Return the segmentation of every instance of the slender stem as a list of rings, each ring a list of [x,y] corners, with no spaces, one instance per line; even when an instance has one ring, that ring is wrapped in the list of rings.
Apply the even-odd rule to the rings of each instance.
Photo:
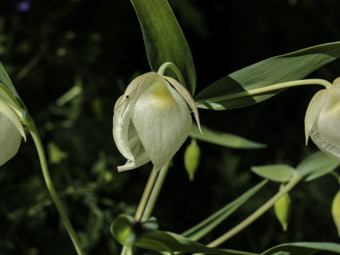
[[[31,120],[29,124],[30,133],[32,137],[36,147],[38,154],[41,166],[43,177],[48,190],[57,209],[63,221],[65,227],[69,235],[78,254],[79,255],[83,255],[85,254],[81,247],[80,243],[76,234],[68,218],[64,208],[58,196],[52,181],[50,175],[47,162],[45,153],[40,138],[33,120]]]
[[[142,196],[136,212],[135,217],[136,221],[141,221],[142,217],[146,207],[148,201],[152,190],[156,181],[159,171],[154,171],[156,170],[152,169],[147,183]]]
[[[244,229],[256,220],[271,208],[280,197],[287,193],[301,180],[301,176],[299,174],[295,174],[291,180],[270,199],[264,204],[239,224],[212,242],[207,245],[207,246],[212,247],[216,247],[223,243]]]
[[[170,62],[164,62],[159,68],[157,73],[163,76],[164,76],[166,69],[171,69],[176,75],[180,83],[185,87],[185,81],[180,71],[176,65],[174,63]]]
[[[325,80],[321,79],[307,79],[303,80],[299,80],[280,83],[275,84],[268,86],[267,86],[260,88],[252,89],[236,93],[229,95],[219,97],[215,97],[208,100],[203,100],[208,102],[210,103],[228,100],[239,98],[246,96],[249,96],[261,94],[276,90],[284,89],[290,87],[300,86],[307,85],[321,85],[325,87],[325,88],[329,88],[331,85],[331,83]],[[197,99],[197,103],[200,103],[204,101],[202,101]]]
[[[171,164],[171,159],[160,171],[159,176],[158,176],[155,184],[149,199],[148,201],[142,217],[142,221],[144,221],[148,219],[151,215],[155,205],[160,192],[167,174],[169,168]]]

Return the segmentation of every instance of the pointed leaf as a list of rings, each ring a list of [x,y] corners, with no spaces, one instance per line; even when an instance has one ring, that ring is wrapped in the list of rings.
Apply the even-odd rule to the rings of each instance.
[[[203,136],[200,132],[197,125],[193,123],[193,125],[190,134],[191,137],[200,140],[215,144],[232,148],[243,149],[257,149],[266,147],[266,145],[251,141],[247,139],[229,133],[219,132],[215,131],[203,126],[201,126],[203,134]]]
[[[177,234],[169,232],[161,231],[157,231],[144,235],[140,238],[139,238],[135,244],[138,247],[149,250],[160,252],[168,252],[173,253],[177,252],[186,253],[200,253],[216,255],[258,255],[257,253],[253,253],[234,250],[213,248],[208,247],[200,243],[192,241],[189,239]]]
[[[0,82],[4,84],[11,92],[16,98],[20,99],[18,94],[9,76],[1,62],[0,63]]]
[[[193,95],[196,87],[196,74],[193,60],[189,46],[179,25],[173,13],[171,8],[166,0],[131,0],[139,20],[143,34],[146,51],[150,66],[153,71],[157,71],[162,64],[166,62],[172,62],[179,68],[187,84],[183,84]]]
[[[280,255],[278,254],[287,255],[311,255],[316,253],[322,251],[332,252],[336,254],[340,254],[340,245],[335,243],[319,242],[299,242],[295,243],[292,243],[282,244],[269,249],[261,254],[262,255]]]
[[[299,164],[296,169],[299,174],[303,177],[304,177],[306,181],[310,181],[320,177],[332,171],[337,167],[340,165],[340,160],[336,158],[327,155],[320,151],[315,153],[308,157]]]
[[[195,97],[199,108],[218,110],[222,110],[239,108],[254,104],[265,100],[281,92],[282,89],[267,92],[254,95],[249,95],[253,90],[265,87],[273,84],[301,79],[305,77],[314,71],[331,62],[340,57],[340,42],[335,42],[315,46],[307,48],[283,55],[278,56],[267,59],[254,64],[237,71],[219,80],[207,87]]]
[[[182,235],[187,237],[191,240],[196,241],[203,237],[207,234],[222,222],[230,216],[240,207],[246,202],[262,188],[263,188],[268,181],[264,180],[253,187],[240,196],[236,199],[225,206],[204,220],[188,230],[183,233]]]
[[[269,180],[279,182],[286,182],[290,180],[295,173],[295,169],[290,166],[281,164],[277,164],[279,165],[274,165],[256,166],[252,167],[251,170],[258,175]]]

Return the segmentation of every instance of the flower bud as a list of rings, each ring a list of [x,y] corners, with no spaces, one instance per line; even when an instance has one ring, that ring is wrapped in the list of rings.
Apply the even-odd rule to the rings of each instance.
[[[184,164],[189,177],[189,181],[193,181],[196,171],[199,165],[200,159],[200,148],[197,143],[195,139],[192,139],[190,144],[187,147],[184,154]]]
[[[21,142],[22,136],[26,139],[24,130],[21,122],[17,114],[13,109],[6,101],[0,99],[0,158],[0,166],[4,164],[16,154],[19,148]]]
[[[305,118],[305,127],[306,145],[310,135],[313,141],[320,150],[329,155],[335,157],[340,158],[340,135],[339,131],[340,123],[340,86],[339,79],[336,79],[331,87],[319,91],[315,94],[310,103],[307,110]]]
[[[197,109],[194,101],[188,91],[175,80],[169,77],[165,77],[153,72],[149,72],[138,77],[131,82],[122,96],[116,102],[113,120],[113,137],[117,147],[120,152],[127,160],[126,164],[118,167],[118,171],[122,171],[134,169],[145,164],[150,161],[153,163],[154,170],[158,170],[166,164],[175,154],[187,138],[191,129],[192,121],[188,105],[190,106],[194,113],[196,120],[199,122]]]
[[[338,191],[333,200],[332,205],[332,216],[335,224],[337,228],[339,237],[340,237],[340,191]]]
[[[274,203],[274,208],[276,216],[280,223],[283,229],[283,231],[287,231],[288,226],[288,222],[289,218],[291,201],[290,197],[288,193],[286,193]]]

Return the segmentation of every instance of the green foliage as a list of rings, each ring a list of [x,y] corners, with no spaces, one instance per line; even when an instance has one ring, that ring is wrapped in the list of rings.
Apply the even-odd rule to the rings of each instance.
[[[304,177],[306,181],[311,181],[322,176],[327,174],[332,171],[339,166],[340,162],[340,160],[329,156],[325,154],[322,152],[316,152],[308,157],[299,164],[296,169],[299,174]]]
[[[287,165],[268,165],[264,166],[253,166],[251,170],[258,175],[264,178],[266,178],[273,181],[280,182],[286,182],[290,180],[291,178],[295,173],[295,169]]]
[[[193,138],[215,144],[232,148],[243,149],[257,149],[266,147],[266,145],[251,141],[242,137],[235,135],[223,132],[218,132],[210,129],[204,126],[201,127],[203,132],[203,134],[200,133],[197,125],[193,123],[192,129],[189,135]]]
[[[195,97],[198,103],[198,107],[206,109],[220,110],[233,109],[248,106],[265,100],[281,92],[282,89],[269,90],[264,92],[252,94],[256,89],[263,88],[273,84],[301,79],[305,77],[316,70],[340,57],[340,42],[322,44],[264,60],[237,71],[223,78],[208,86]]]
[[[136,0],[131,0],[137,14],[143,34],[146,51],[151,69],[151,70],[156,71],[164,62],[172,62],[179,68],[187,84],[183,84],[193,95],[196,87],[196,76],[194,63],[189,46],[175,17],[167,1],[165,0],[146,0],[142,1]]]

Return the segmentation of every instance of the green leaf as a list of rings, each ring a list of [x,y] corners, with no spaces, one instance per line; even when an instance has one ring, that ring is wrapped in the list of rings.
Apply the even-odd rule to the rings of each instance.
[[[339,254],[340,252],[340,245],[335,243],[319,242],[299,242],[295,243],[292,243],[282,244],[269,249],[261,254],[262,255],[309,255],[314,254],[321,251],[326,251],[335,253]]]
[[[189,239],[177,234],[169,232],[161,231],[157,231],[144,235],[140,238],[139,238],[135,244],[138,247],[149,250],[160,252],[169,252],[173,253],[177,252],[190,253],[202,253],[216,255],[259,255],[256,253],[252,253],[234,250],[213,248],[208,247],[200,243],[192,241]]]
[[[194,63],[189,46],[181,29],[173,13],[171,8],[166,0],[131,0],[139,20],[141,27],[148,59],[151,69],[156,72],[161,65],[166,62],[172,62],[179,68],[187,84],[183,84],[193,95],[196,87],[196,75]]]
[[[308,157],[299,164],[296,169],[299,174],[307,181],[311,181],[322,176],[327,174],[332,171],[337,167],[339,166],[340,162],[340,160],[327,155],[320,151],[315,153]]]
[[[256,193],[267,183],[267,180],[264,180],[240,196],[236,199],[225,206],[198,224],[183,233],[182,235],[187,237],[191,240],[196,241],[203,237],[207,234],[222,222],[226,219]]]
[[[266,87],[273,84],[301,79],[318,69],[340,57],[340,42],[335,42],[315,46],[307,48],[283,55],[272,57],[249,66],[235,72],[217,81],[204,89],[195,98],[200,108],[218,110],[223,110],[239,108],[254,104],[265,100],[281,92],[282,89],[267,92],[254,95],[249,95],[249,93],[256,89]]]
[[[0,82],[4,84],[8,89],[11,93],[13,95],[17,98],[20,99],[20,98],[9,76],[1,62],[0,63]]]
[[[190,134],[191,137],[196,139],[215,144],[232,148],[243,149],[255,149],[264,148],[267,146],[266,145],[251,141],[247,139],[229,133],[225,133],[214,131],[206,127],[202,126],[201,127],[203,132],[203,136],[200,132],[196,124],[193,124]]]
[[[262,177],[268,179],[272,181],[281,182],[286,182],[290,180],[295,173],[295,169],[290,166],[281,164],[277,164],[277,165],[254,166],[251,169],[253,172]]]

